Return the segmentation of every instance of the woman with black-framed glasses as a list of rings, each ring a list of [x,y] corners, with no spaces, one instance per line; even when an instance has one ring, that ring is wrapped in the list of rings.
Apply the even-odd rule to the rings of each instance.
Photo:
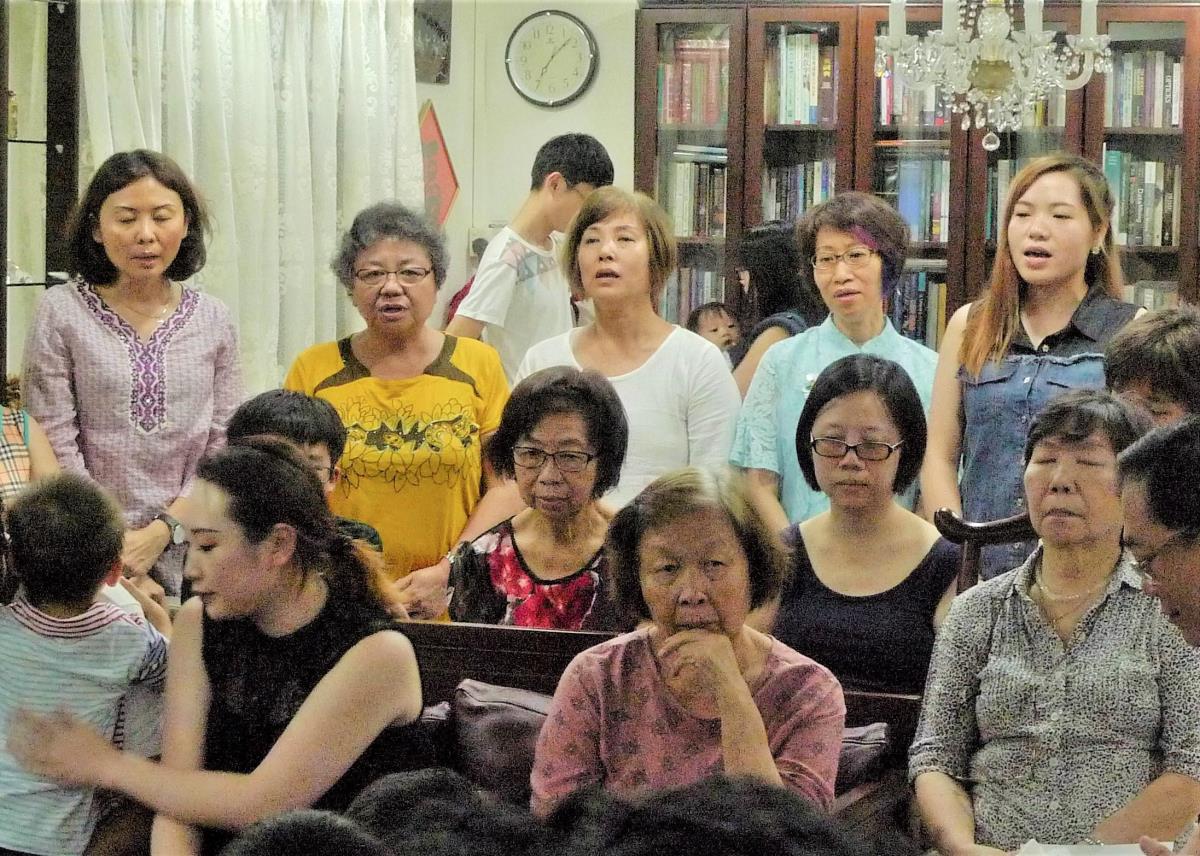
[[[934,527],[896,501],[920,471],[927,431],[920,397],[907,373],[898,363],[865,354],[838,359],[818,376],[801,413],[794,441],[800,469],[809,485],[829,497],[830,509],[788,529],[785,535],[793,547],[793,573],[781,599],[773,633],[783,643],[829,667],[847,687],[918,694],[923,687],[937,627],[954,595],[959,550],[940,537]]]
[[[600,503],[600,497],[618,482],[627,445],[628,429],[624,408],[612,384],[599,373],[568,367],[554,367],[535,372],[516,386],[487,452],[495,473],[513,479],[527,508],[460,547],[452,558],[450,612],[454,620],[557,629],[617,629],[620,623],[609,605],[607,564],[602,549],[612,512]]]

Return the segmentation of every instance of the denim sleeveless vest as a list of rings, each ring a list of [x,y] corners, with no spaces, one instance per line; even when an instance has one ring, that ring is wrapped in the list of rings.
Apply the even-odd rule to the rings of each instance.
[[[977,378],[960,369],[964,415],[963,472],[960,488],[965,519],[974,522],[989,521],[1017,514],[1026,509],[1023,482],[1023,454],[1027,433],[1033,421],[1050,400],[1069,389],[1100,389],[1104,388],[1103,355],[1094,353],[1062,358],[1042,355],[1011,355],[985,365]],[[1037,545],[1035,541],[985,547],[981,557],[981,579],[987,579],[1021,565]]]
[[[958,375],[962,397],[963,451],[960,487],[964,518],[972,522],[985,522],[1014,515],[1026,510],[1023,483],[1023,452],[1028,431],[1036,417],[1052,398],[1070,389],[1104,389],[1103,349],[1111,337],[1135,315],[1139,307],[1113,299],[1094,286],[1077,309],[1066,329],[1047,337],[1035,351],[1022,329],[1003,359],[986,363],[977,377],[960,368]],[[1035,548],[1036,541],[983,548],[979,577],[985,580],[1021,565]]]

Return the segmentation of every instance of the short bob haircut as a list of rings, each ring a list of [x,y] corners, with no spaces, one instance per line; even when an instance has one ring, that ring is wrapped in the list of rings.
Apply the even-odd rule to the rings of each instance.
[[[1200,417],[1189,416],[1174,424],[1153,430],[1126,448],[1118,459],[1118,476],[1122,487],[1131,481],[1144,485],[1149,512],[1156,522],[1173,531],[1200,535]]]
[[[815,254],[818,234],[821,229],[826,228],[851,234],[865,245],[878,253],[882,261],[882,284],[884,295],[894,289],[902,272],[907,256],[910,233],[909,228],[896,209],[872,194],[856,191],[840,193],[808,210],[797,223],[796,234],[798,249],[802,263],[809,266],[811,276],[811,259]]]
[[[106,491],[84,476],[63,471],[29,486],[9,504],[5,519],[13,575],[21,582],[27,599],[36,607],[50,603],[77,604],[92,601],[105,578],[120,559],[124,534],[124,519],[116,502]]]
[[[360,254],[379,241],[390,239],[415,243],[427,252],[433,270],[436,288],[440,289],[446,279],[447,259],[443,236],[425,217],[396,202],[379,202],[362,210],[355,217],[350,228],[342,235],[339,246],[330,264],[331,270],[348,293],[353,293],[355,264]]]
[[[823,370],[814,383],[800,415],[795,438],[795,445],[798,463],[807,484],[815,491],[821,490],[816,477],[811,441],[813,427],[824,407],[838,398],[859,392],[873,392],[881,400],[898,431],[903,445],[895,452],[901,457],[892,488],[894,493],[904,493],[919,474],[927,443],[927,425],[921,400],[909,375],[900,365],[890,360],[867,354],[857,354],[838,359]]]
[[[745,480],[740,474],[726,470],[715,472],[695,467],[688,467],[660,476],[615,515],[610,525],[604,548],[612,576],[613,595],[618,607],[633,619],[650,619],[650,613],[642,592],[640,573],[640,545],[646,533],[703,511],[718,510],[727,516],[748,562],[751,609],[763,605],[779,594],[787,573],[787,556],[780,541],[771,531],[749,498]]]
[[[1110,340],[1105,352],[1104,367],[1107,386],[1117,393],[1133,385],[1144,383],[1154,392],[1167,396],[1193,415],[1200,413],[1200,310],[1189,304],[1175,308],[1148,313],[1131,321]]]
[[[514,389],[504,409],[500,425],[492,437],[487,449],[488,459],[497,474],[509,478],[515,477],[513,449],[534,430],[546,415],[579,413],[585,423],[588,439],[596,454],[596,477],[592,493],[594,498],[598,498],[617,484],[624,461],[628,442],[628,425],[625,410],[614,388],[607,378],[594,371],[561,366],[543,369],[522,380]]]
[[[197,190],[174,160],[161,153],[144,149],[115,153],[102,163],[90,181],[67,226],[67,236],[70,272],[93,284],[108,285],[117,282],[119,272],[108,256],[102,243],[95,240],[94,231],[99,226],[101,209],[107,197],[133,183],[148,176],[179,195],[188,229],[176,256],[164,273],[172,281],[186,280],[203,268],[206,260],[205,239],[211,228],[207,208]]]
[[[1096,390],[1077,389],[1068,391],[1054,398],[1034,420],[1028,434],[1024,452],[1024,464],[1028,465],[1038,443],[1050,439],[1071,443],[1081,442],[1094,433],[1101,432],[1106,436],[1115,455],[1119,455],[1152,427],[1147,414],[1126,404],[1110,393]]]
[[[668,214],[651,197],[639,192],[629,192],[611,185],[597,190],[587,196],[571,226],[562,250],[562,264],[574,293],[583,294],[582,278],[578,263],[578,254],[584,232],[590,227],[616,214],[630,213],[637,217],[644,227],[649,247],[650,298],[656,311],[667,279],[677,266],[678,254],[673,225]]]

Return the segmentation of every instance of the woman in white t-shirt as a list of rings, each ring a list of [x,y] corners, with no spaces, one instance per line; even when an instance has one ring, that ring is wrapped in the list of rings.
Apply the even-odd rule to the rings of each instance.
[[[539,343],[528,351],[518,372],[517,381],[540,369],[560,365],[596,370],[610,379],[626,410],[629,424],[629,446],[619,482],[606,499],[622,506],[659,475],[682,466],[724,466],[741,398],[721,351],[700,336],[663,320],[654,310],[678,258],[670,218],[650,197],[608,186],[589,194],[573,223],[563,250],[563,267],[574,289],[594,303],[594,322]]]

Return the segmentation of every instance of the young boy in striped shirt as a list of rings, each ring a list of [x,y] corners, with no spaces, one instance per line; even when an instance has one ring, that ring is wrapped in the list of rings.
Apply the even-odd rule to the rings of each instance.
[[[113,604],[96,599],[102,584],[115,585],[120,578],[124,521],[114,501],[85,476],[61,473],[33,485],[11,502],[0,530],[8,544],[8,563],[21,586],[13,603],[0,607],[0,852],[62,856],[82,854],[94,834],[100,807],[92,789],[67,788],[23,771],[5,749],[10,716],[19,709],[43,713],[65,709],[122,743],[123,697],[134,683],[162,683],[166,666],[167,640],[161,631]],[[165,612],[151,610],[147,615],[169,632]]]

